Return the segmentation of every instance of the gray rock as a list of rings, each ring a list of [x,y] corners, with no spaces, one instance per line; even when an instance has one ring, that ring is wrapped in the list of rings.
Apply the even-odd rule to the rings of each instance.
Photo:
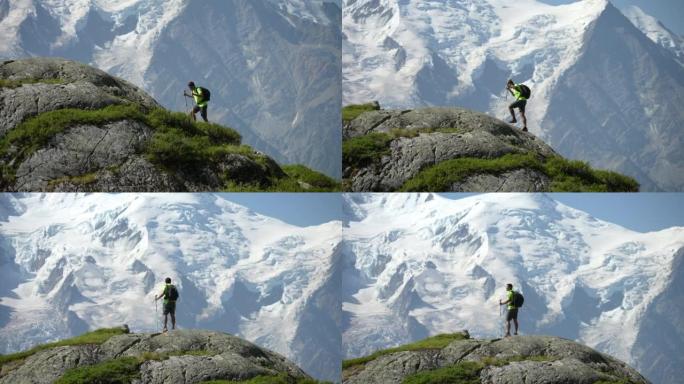
[[[458,340],[441,349],[437,349],[397,352],[382,356],[363,365],[352,366],[343,371],[343,383],[401,383],[409,375],[451,366],[461,362],[482,362],[484,366],[479,374],[480,382],[491,384],[559,384],[584,383],[592,384],[599,380],[614,381],[625,380],[631,383],[643,384],[648,382],[644,377],[621,361],[569,340],[546,336],[516,336],[511,338],[492,340]],[[492,358],[505,363],[491,364]]]
[[[67,370],[76,367],[95,364],[122,357],[139,357],[146,353],[162,355],[174,354],[168,358],[144,361],[140,367],[140,378],[134,382],[147,384],[166,383],[196,383],[209,380],[245,380],[261,375],[270,375],[285,374],[294,379],[310,378],[302,370],[282,356],[230,335],[218,332],[194,330],[177,330],[164,334],[125,334],[113,337],[101,345],[86,345],[54,348],[39,352],[26,359],[24,363],[0,376],[0,384],[11,383],[52,383]]]
[[[138,88],[123,80],[114,77],[100,70],[76,62],[55,58],[31,58],[14,61],[5,61],[0,66],[0,78],[19,81],[61,80],[61,84],[41,83],[25,84],[16,88],[0,88],[0,138],[10,130],[27,118],[46,112],[64,108],[95,109],[102,108],[109,105],[130,102],[149,108],[160,107],[157,102]]]
[[[417,175],[420,171],[447,160],[465,157],[492,159],[508,154],[523,154],[532,153],[541,159],[556,155],[552,148],[530,134],[520,131],[501,121],[481,113],[459,108],[427,108],[418,110],[400,111],[382,110],[363,113],[344,127],[344,135],[346,139],[362,136],[374,132],[390,133],[398,129],[408,131],[416,130],[423,131],[415,137],[397,137],[390,142],[390,154],[382,158],[380,162],[360,169],[345,168],[345,178],[349,180],[350,189],[355,192],[368,191],[388,192],[400,189],[406,181]],[[448,191],[513,191],[536,192],[548,190],[548,181],[542,173],[534,170],[519,170],[497,175],[476,175],[452,186]],[[424,131],[425,130],[451,129],[455,132]]]

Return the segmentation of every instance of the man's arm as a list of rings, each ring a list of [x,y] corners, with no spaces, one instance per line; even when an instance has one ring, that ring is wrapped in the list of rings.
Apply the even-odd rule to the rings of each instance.
[[[507,300],[503,302],[500,300],[499,299],[499,304],[501,305],[505,305],[510,303],[510,299]]]
[[[163,297],[164,297],[166,290],[166,288],[164,288],[164,289],[160,295],[156,296],[155,297],[155,301],[156,301],[162,298]]]

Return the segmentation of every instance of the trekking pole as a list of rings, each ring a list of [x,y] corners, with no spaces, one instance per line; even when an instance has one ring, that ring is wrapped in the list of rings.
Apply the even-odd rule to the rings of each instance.
[[[155,302],[155,329],[158,333],[159,331],[160,320],[158,314],[158,304],[156,299]]]

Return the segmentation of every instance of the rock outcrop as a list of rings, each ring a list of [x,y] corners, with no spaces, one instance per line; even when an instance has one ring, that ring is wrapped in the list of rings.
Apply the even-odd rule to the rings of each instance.
[[[242,381],[261,376],[284,376],[293,382],[311,378],[293,363],[279,355],[233,336],[218,332],[195,330],[177,330],[164,334],[123,334],[112,337],[100,345],[94,344],[63,346],[42,350],[30,356],[11,368],[3,368],[0,377],[0,384],[11,383],[16,384],[31,383],[35,384],[52,383],[64,376],[67,372],[89,367],[93,368],[116,360],[123,361],[128,358],[135,358],[136,372],[130,373],[132,383],[156,384],[171,383],[197,383],[213,380],[229,380]],[[110,368],[109,373],[117,371]]]
[[[193,123],[185,115],[164,110],[154,99],[132,84],[80,63],[56,58],[32,58],[3,62],[0,66],[0,189],[6,191],[89,191],[98,192],[169,191],[210,191],[246,188],[253,190],[277,190],[279,185],[287,181],[288,189],[315,190],[317,186],[292,177],[271,158],[240,144],[241,136],[232,129],[213,124]]]
[[[453,164],[456,170],[463,169],[463,174],[445,181],[443,186],[433,192],[451,191],[456,192],[541,192],[553,190],[554,176],[544,170],[544,164],[550,159],[562,159],[552,148],[533,135],[482,113],[460,108],[428,108],[412,110],[380,110],[378,105],[367,104],[368,110],[346,121],[343,127],[343,164],[345,189],[356,192],[367,191],[386,192],[402,190],[414,191],[411,180],[430,170],[455,160],[464,161],[463,165]],[[486,161],[503,160],[496,164],[490,164]],[[446,168],[435,172],[452,173]],[[424,192],[426,188],[416,187]]]
[[[410,382],[423,382],[433,374],[444,382],[477,382],[491,384],[528,384],[605,383],[644,384],[649,382],[625,363],[580,344],[560,338],[545,336],[516,336],[508,338],[492,340],[479,340],[469,339],[467,335],[462,339],[456,340],[441,348],[426,347],[422,349],[410,348],[406,350],[386,353],[368,361],[364,360],[356,364],[347,363],[343,373],[343,384],[403,383],[408,377],[421,377],[424,381],[416,380]],[[447,381],[446,377],[458,378],[464,381]]]

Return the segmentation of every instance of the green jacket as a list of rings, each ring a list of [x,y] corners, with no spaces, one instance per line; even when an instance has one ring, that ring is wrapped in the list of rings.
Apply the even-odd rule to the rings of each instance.
[[[522,94],[521,88],[519,84],[515,84],[512,88],[512,90],[513,94],[517,101],[518,100],[527,100]]]
[[[169,299],[169,294],[170,296],[169,288],[174,285],[172,284],[166,284],[163,292],[164,298],[164,304],[168,304],[170,300]],[[175,300],[174,301],[175,303]]]
[[[511,291],[507,291],[508,304],[507,308],[509,309],[513,309],[517,308],[513,305],[513,298],[514,292],[512,289]]]
[[[195,87],[192,91],[192,96],[197,106],[202,107],[206,106],[208,102],[204,100],[204,96],[202,91],[200,87]]]

